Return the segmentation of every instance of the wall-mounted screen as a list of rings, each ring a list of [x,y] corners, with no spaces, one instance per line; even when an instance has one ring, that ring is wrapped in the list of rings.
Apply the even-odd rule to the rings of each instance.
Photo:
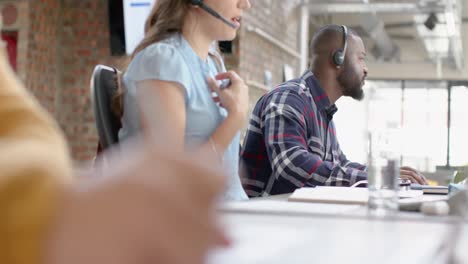
[[[113,0],[109,0],[108,4],[109,16],[110,41],[111,53],[113,55],[120,55],[131,54],[144,35],[144,24],[154,4],[158,0],[123,0],[119,1]]]

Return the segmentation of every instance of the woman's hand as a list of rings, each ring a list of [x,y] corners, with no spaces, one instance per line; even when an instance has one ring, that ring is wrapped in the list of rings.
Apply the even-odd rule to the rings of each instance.
[[[221,88],[213,78],[208,78],[208,83],[212,91],[218,95],[221,105],[228,111],[231,116],[238,118],[241,126],[243,126],[246,120],[249,107],[249,88],[241,78],[233,71],[229,71],[224,73],[219,74],[214,78],[217,80],[229,80],[231,84],[225,88]]]

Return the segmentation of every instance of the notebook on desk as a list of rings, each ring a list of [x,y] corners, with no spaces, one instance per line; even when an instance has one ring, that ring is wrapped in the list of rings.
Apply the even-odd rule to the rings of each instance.
[[[422,190],[424,194],[448,194],[449,190],[448,191],[448,186],[435,186],[425,185],[415,184],[411,184],[411,189],[414,190]]]
[[[369,194],[367,188],[333,187],[320,186],[316,187],[306,187],[295,190],[288,199],[288,201],[307,202],[325,203],[348,204],[358,204],[362,205],[367,204]],[[401,198],[406,198],[422,196],[424,191],[418,190],[409,190],[407,191],[401,191],[397,194]]]
[[[445,195],[449,193],[449,191],[448,186],[440,186],[422,185],[420,184],[407,182],[407,180],[400,179],[400,188],[405,189],[418,190],[422,190],[424,194],[440,194]],[[367,187],[367,180],[364,180],[357,182],[350,187]]]

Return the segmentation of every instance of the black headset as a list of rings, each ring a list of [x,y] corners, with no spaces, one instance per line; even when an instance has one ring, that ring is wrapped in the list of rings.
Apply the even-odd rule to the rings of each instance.
[[[344,64],[347,46],[347,40],[348,30],[346,26],[342,24],[341,29],[342,27],[343,37],[343,48],[338,50],[334,52],[332,56],[333,62],[338,67],[343,65]],[[192,0],[194,1],[196,0]]]
[[[220,20],[227,25],[232,28],[236,28],[236,25],[234,24],[230,21],[223,17],[217,12],[210,7],[203,3],[203,0],[190,0],[190,2],[192,5],[197,6],[204,10],[216,18]]]

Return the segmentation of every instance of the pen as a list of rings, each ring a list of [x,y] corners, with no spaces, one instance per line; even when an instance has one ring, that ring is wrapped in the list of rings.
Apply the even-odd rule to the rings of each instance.
[[[223,80],[222,80],[220,85],[220,89],[224,89],[229,87],[231,85],[231,81],[229,79],[225,79]]]

